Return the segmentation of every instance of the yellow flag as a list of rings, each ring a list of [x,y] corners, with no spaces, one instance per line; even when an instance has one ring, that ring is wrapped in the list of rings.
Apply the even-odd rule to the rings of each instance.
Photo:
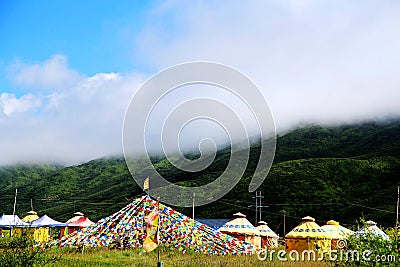
[[[158,238],[157,234],[158,228],[159,213],[158,208],[155,208],[155,209],[146,216],[145,215],[146,231],[146,237],[143,244],[143,247],[146,252],[150,252],[157,248],[158,244]],[[158,203],[157,201],[156,207],[158,207]]]
[[[143,189],[144,191],[149,190],[149,177],[148,177],[144,180]]]

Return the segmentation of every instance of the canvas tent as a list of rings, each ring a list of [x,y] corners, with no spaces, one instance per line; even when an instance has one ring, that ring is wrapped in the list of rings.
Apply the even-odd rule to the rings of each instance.
[[[315,219],[309,216],[303,217],[301,223],[292,230],[285,236],[286,248],[287,252],[294,250],[298,252],[302,252],[305,250],[313,250],[319,252],[330,250],[331,246],[331,236],[321,227],[316,223],[315,224]]]
[[[232,237],[216,231],[207,226],[196,221],[160,203],[159,204],[146,195],[137,199],[116,213],[100,220],[96,223],[59,239],[43,245],[53,247],[109,247],[118,240],[123,240],[125,245],[129,247],[143,247],[143,244],[147,237],[145,218],[154,211],[158,211],[159,238],[160,242],[167,246],[176,248],[184,252],[189,248],[197,252],[201,252],[214,255],[235,254],[245,254],[254,252],[254,248],[251,244],[240,241]]]
[[[239,239],[250,243],[259,248],[261,247],[261,234],[247,219],[245,215],[239,212],[234,214],[233,215],[233,219],[229,221],[219,228],[218,231],[235,237]]]
[[[9,228],[18,227],[25,227],[29,226],[29,224],[21,220],[18,216],[19,215],[2,215],[0,218],[0,227],[5,227]]]
[[[38,242],[46,242],[52,239],[51,236],[51,229],[49,228],[56,227],[63,227],[67,226],[67,224],[59,222],[53,219],[46,215],[43,215],[43,216],[32,222],[30,226],[34,240]]]
[[[378,227],[376,222],[370,220],[365,222],[365,226],[362,226],[359,230],[355,232],[356,235],[363,236],[369,234],[371,234],[375,236],[380,237],[385,240],[389,240],[389,236]]]
[[[74,214],[75,216],[70,219],[66,222],[67,225],[68,226],[61,229],[61,236],[62,236],[73,233],[74,232],[77,230],[95,224],[91,220],[86,217],[83,213],[79,212],[75,212]]]
[[[0,217],[0,221],[1,235],[4,236],[17,235],[21,235],[22,233],[22,228],[30,226],[29,225],[29,224],[24,222],[16,215],[3,215]]]
[[[66,223],[62,223],[55,220],[46,215],[43,215],[43,216],[33,222],[32,222],[31,226],[34,227],[60,227],[67,226],[67,224]]]
[[[328,233],[330,234],[332,239],[331,242],[331,249],[336,249],[338,248],[337,243],[339,240],[344,240],[346,239],[354,233],[353,231],[344,227],[339,224],[339,222],[333,220],[329,220],[326,224],[321,227],[323,229]],[[340,244],[339,243],[339,248],[342,248]]]
[[[261,247],[264,248],[270,248],[277,247],[278,243],[279,236],[274,232],[270,229],[265,221],[259,221],[256,228],[260,233],[261,235]]]

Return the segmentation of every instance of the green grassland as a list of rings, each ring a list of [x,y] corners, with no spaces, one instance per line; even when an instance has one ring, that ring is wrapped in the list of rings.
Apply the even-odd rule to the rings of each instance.
[[[305,262],[295,262],[291,261],[283,262],[275,258],[273,260],[267,259],[263,261],[259,260],[256,255],[248,255],[234,256],[230,255],[220,256],[214,256],[198,253],[182,253],[176,250],[171,250],[167,248],[161,248],[160,259],[164,264],[165,267],[187,267],[222,266],[231,267],[240,266],[260,266],[283,267],[287,266],[300,267],[324,267],[329,265],[324,262],[315,262],[311,261]],[[80,250],[65,250],[49,251],[46,253],[57,254],[62,254],[61,259],[53,266],[74,266],[78,267],[89,266],[125,266],[146,267],[157,266],[158,257],[157,256],[157,250],[150,253],[143,253],[142,249],[118,250],[96,249],[85,250],[82,254]]]

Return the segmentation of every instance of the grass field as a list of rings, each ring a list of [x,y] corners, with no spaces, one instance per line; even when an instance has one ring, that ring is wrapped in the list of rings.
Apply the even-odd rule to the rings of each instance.
[[[82,251],[74,249],[52,249],[46,252],[53,255],[57,254],[61,256],[60,260],[53,266],[130,266],[157,266],[157,250],[150,253],[144,253],[141,249],[119,250],[108,250],[104,249],[89,249]],[[270,266],[275,267],[282,266],[305,267],[307,266],[324,267],[329,265],[323,262],[281,262],[276,259],[272,261],[268,260],[260,261],[256,255],[240,256],[212,256],[204,254],[190,252],[184,254],[179,251],[166,248],[161,248],[161,259],[165,267],[174,266],[229,266]]]

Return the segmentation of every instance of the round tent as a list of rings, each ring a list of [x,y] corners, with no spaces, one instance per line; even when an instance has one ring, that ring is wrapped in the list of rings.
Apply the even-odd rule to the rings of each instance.
[[[337,242],[340,240],[344,240],[355,233],[351,230],[346,228],[340,225],[339,222],[333,220],[329,220],[325,225],[321,227],[323,229],[328,233],[330,234],[332,239],[331,242],[331,248],[336,250],[337,246]]]
[[[224,224],[223,226],[218,229],[219,232],[227,234],[237,238],[237,239],[248,242],[259,248],[261,245],[261,234],[247,219],[245,215],[239,212],[234,214],[233,215],[233,219]]]
[[[37,214],[37,212],[36,212],[32,210],[32,211],[27,212],[27,215],[21,220],[28,223],[30,223],[40,218],[39,217]]]
[[[78,220],[83,217],[84,217],[84,214],[81,212],[76,212],[73,214],[74,216],[65,222],[68,223],[66,224],[74,222]]]
[[[75,216],[70,219],[66,222],[67,226],[68,227],[64,227],[61,231],[61,236],[62,236],[73,233],[75,231],[89,226],[94,224],[94,222],[87,218],[83,213],[79,212],[75,212],[74,214]]]
[[[388,235],[378,227],[376,222],[369,220],[370,221],[366,221],[364,226],[362,226],[359,230],[355,232],[356,235],[363,236],[370,234],[371,234],[374,236],[380,237],[385,240],[389,240],[390,239]]]
[[[331,236],[321,227],[316,223],[315,224],[315,219],[309,216],[303,217],[301,223],[288,233],[285,237],[286,247],[287,251],[295,250],[299,252],[306,250],[313,250],[319,252],[330,250],[331,246]]]
[[[277,247],[278,243],[278,240],[279,236],[274,232],[270,229],[265,221],[259,221],[257,226],[256,229],[260,232],[261,238],[261,244],[262,248],[270,248]]]

